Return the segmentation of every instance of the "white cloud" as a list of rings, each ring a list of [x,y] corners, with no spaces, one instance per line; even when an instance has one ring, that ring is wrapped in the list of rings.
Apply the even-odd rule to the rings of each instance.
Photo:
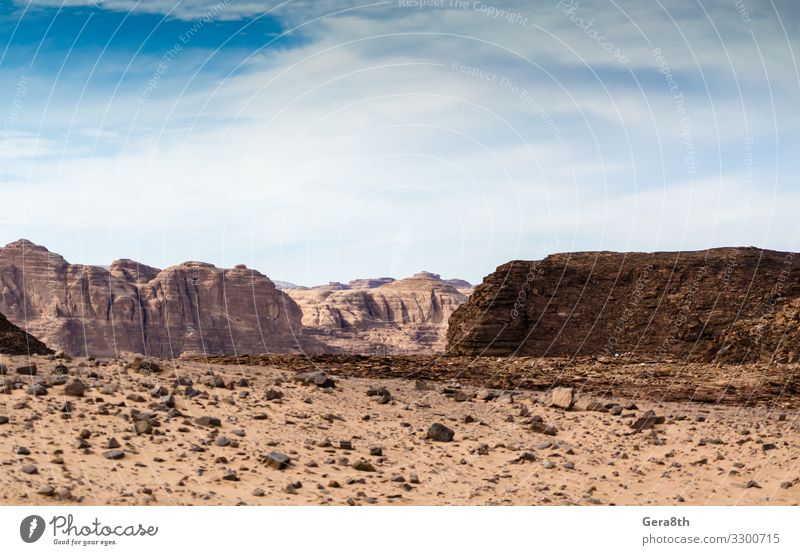
[[[745,198],[740,178],[739,142],[749,132],[761,146],[754,177],[759,186],[782,178],[767,171],[777,154],[768,139],[778,125],[796,137],[799,116],[787,106],[796,95],[780,36],[759,36],[773,89],[771,98],[751,36],[726,19],[726,44],[746,95],[744,113],[735,87],[721,91],[720,83],[734,84],[725,53],[701,21],[672,9],[679,25],[666,24],[661,14],[629,3],[630,12],[652,43],[662,45],[689,99],[693,146],[703,174],[688,182],[679,116],[647,45],[613,9],[592,9],[584,8],[608,37],[624,46],[632,61],[623,68],[553,6],[533,8],[519,2],[516,9],[529,12],[529,25],[511,24],[466,10],[419,10],[379,7],[306,26],[307,42],[291,49],[267,50],[210,85],[189,87],[182,95],[170,84],[141,106],[134,102],[141,88],[123,89],[114,99],[93,88],[78,107],[54,105],[42,117],[49,123],[66,122],[69,149],[45,136],[40,143],[66,157],[35,165],[8,155],[10,172],[31,177],[9,194],[8,201],[28,208],[9,215],[1,234],[10,241],[25,233],[72,258],[101,263],[124,256],[163,266],[193,257],[228,265],[243,261],[274,277],[305,284],[386,274],[391,267],[399,277],[423,269],[475,280],[508,259],[541,256],[549,249],[674,249],[738,243],[790,248],[778,230],[794,222],[795,193],[759,188]],[[454,70],[454,61],[483,69],[522,88],[544,110],[538,113],[518,90]],[[290,19],[294,24],[333,9],[341,3],[294,3]],[[701,76],[692,73],[695,62],[682,43],[678,29],[686,35],[713,90],[707,99]],[[175,16],[190,19],[213,3],[188,1]],[[235,2],[225,17],[257,11],[253,4]],[[165,14],[172,3],[142,2],[142,9]],[[642,89],[629,86],[629,69],[641,69]],[[108,9],[129,9],[131,2],[107,1]],[[31,153],[30,145],[17,142],[11,153]],[[558,145],[559,134],[572,150],[569,158]],[[779,121],[773,119],[769,99],[775,100]],[[107,146],[122,148],[109,156]]]

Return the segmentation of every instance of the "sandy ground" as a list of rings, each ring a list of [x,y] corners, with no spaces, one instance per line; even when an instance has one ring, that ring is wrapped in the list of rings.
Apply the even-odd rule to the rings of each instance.
[[[158,374],[134,368],[129,360],[69,361],[56,371],[57,361],[39,357],[4,357],[6,390],[0,400],[0,438],[0,504],[227,505],[244,504],[539,505],[602,504],[797,505],[800,501],[800,426],[796,412],[777,409],[603,398],[600,405],[630,406],[621,412],[567,411],[550,406],[549,393],[520,390],[484,401],[488,391],[465,385],[397,379],[335,378],[334,389],[298,382],[296,372],[277,368],[162,361]],[[648,409],[665,418],[665,422],[638,433],[630,425]],[[451,442],[433,441],[426,436],[432,423],[441,423],[455,432]],[[65,377],[68,384],[78,377],[87,386],[83,396],[65,396]],[[268,455],[273,451],[290,457],[288,468],[278,469]],[[17,369],[33,360],[38,368],[35,376],[17,374]],[[538,418],[557,429],[554,436],[536,432]],[[45,395],[32,395],[31,384],[45,384]],[[137,434],[132,409],[151,414],[137,417],[141,434]],[[201,417],[219,418],[219,426],[203,421]],[[106,458],[108,451],[118,451],[119,460]]]

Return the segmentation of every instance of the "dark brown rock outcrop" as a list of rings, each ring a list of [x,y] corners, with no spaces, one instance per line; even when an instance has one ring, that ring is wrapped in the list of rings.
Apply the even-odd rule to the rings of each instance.
[[[553,255],[539,261],[513,261],[499,267],[450,318],[448,333],[448,353],[475,355],[584,356],[624,356],[662,360],[673,358],[737,363],[759,361],[797,362],[800,351],[800,254],[763,250],[751,247],[714,249],[692,252],[628,253],[588,252]]]
[[[72,355],[113,356],[123,352],[132,352],[170,359],[185,354],[216,354],[290,352],[297,349],[301,336],[300,310],[291,298],[278,291],[270,280],[259,272],[241,266],[231,269],[222,269],[206,263],[190,262],[162,270],[127,260],[116,261],[109,267],[70,264],[62,257],[28,241],[21,240],[0,249],[0,309],[12,322],[45,341],[49,345]]]
[[[46,355],[53,352],[46,345],[31,335],[27,333],[11,323],[4,315],[0,314],[0,354],[13,355]]]

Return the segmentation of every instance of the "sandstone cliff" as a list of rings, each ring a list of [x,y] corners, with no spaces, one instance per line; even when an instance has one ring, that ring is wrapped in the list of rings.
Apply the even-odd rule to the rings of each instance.
[[[295,351],[301,338],[300,310],[291,298],[278,291],[270,280],[258,272],[241,266],[231,269],[221,269],[209,264],[190,262],[162,270],[127,260],[116,261],[109,268],[70,264],[62,257],[28,241],[21,240],[0,249],[0,309],[12,322],[45,341],[48,345],[72,355],[112,356],[125,351],[166,358],[178,357],[183,354],[219,354],[281,352]]]
[[[409,278],[396,281],[386,278],[371,280],[356,280],[347,284],[334,283],[324,286],[307,289],[291,289],[286,291],[301,307],[303,315],[302,321],[307,330],[319,337],[327,344],[329,351],[338,352],[385,354],[424,352],[439,352],[444,349],[447,321],[452,312],[467,299],[465,295],[442,280],[435,274],[421,272]]]
[[[540,261],[514,261],[501,266],[478,286],[468,301],[451,315],[448,333],[448,352],[455,354],[562,356],[613,356],[626,355],[642,358],[737,362],[773,360],[798,361],[800,315],[800,255],[751,248],[715,248],[704,251],[676,253],[626,253],[590,252],[552,255]]]
[[[11,355],[45,355],[53,352],[43,343],[31,335],[25,332],[10,322],[4,315],[0,314],[0,354]]]

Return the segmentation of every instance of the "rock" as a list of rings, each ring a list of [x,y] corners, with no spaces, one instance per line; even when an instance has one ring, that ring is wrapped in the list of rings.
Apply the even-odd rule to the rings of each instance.
[[[131,393],[126,396],[126,399],[135,402],[145,402],[146,400],[142,395]]]
[[[9,423],[10,419],[6,416],[0,416],[0,425]]]
[[[605,412],[606,410],[604,403],[590,397],[582,396],[574,400],[572,410],[579,411],[590,411]]]
[[[231,469],[226,469],[222,477],[223,480],[230,481],[240,481],[240,479],[236,473]]]
[[[374,472],[375,468],[372,463],[364,459],[360,459],[352,465],[355,470],[368,472]]]
[[[545,435],[554,436],[558,434],[558,429],[554,426],[545,424],[544,422],[534,421],[531,424],[531,430],[536,433],[540,433]]]
[[[380,447],[375,446],[370,448],[370,455],[373,456],[382,456],[383,454],[383,449]]]
[[[36,364],[32,364],[28,365],[22,366],[16,368],[16,373],[19,375],[24,375],[33,376],[37,375],[38,369]]]
[[[572,406],[574,398],[574,389],[569,387],[557,387],[552,390],[551,395],[551,405],[568,411]]]
[[[27,389],[27,394],[34,396],[43,396],[47,395],[48,391],[46,387],[40,384],[31,384]]]
[[[665,417],[655,415],[654,411],[647,411],[639,418],[630,425],[636,433],[640,432],[644,430],[653,428],[656,425],[665,423]]]
[[[37,494],[49,497],[53,496],[55,493],[55,488],[52,486],[46,485],[41,487],[37,490]]]
[[[745,488],[756,488],[761,489],[761,487],[756,481],[752,480],[751,480],[746,483]]]
[[[326,389],[329,388],[335,388],[335,381],[329,377],[327,373],[323,371],[313,371],[315,372],[297,374],[295,379],[307,385],[314,385],[320,388]]]
[[[265,400],[270,401],[280,399],[282,399],[284,395],[281,391],[279,391],[272,389],[268,389],[265,393]]]
[[[303,326],[322,332],[327,330],[342,338],[356,349],[375,352],[374,344],[381,344],[380,353],[407,352],[443,352],[448,319],[455,309],[466,300],[466,294],[434,274],[422,272],[411,277],[399,280],[378,280],[358,281],[347,284],[335,284],[307,289],[289,289],[285,291],[301,306]]]
[[[433,441],[442,442],[449,442],[453,440],[454,436],[454,431],[440,423],[434,423],[429,428],[427,432],[427,437]]]
[[[38,468],[35,466],[31,464],[26,464],[21,466],[20,470],[24,473],[29,475],[38,474]]]
[[[231,444],[230,440],[226,437],[224,436],[219,436],[215,441],[215,445],[221,447],[225,447]]]
[[[266,465],[277,470],[282,470],[288,467],[291,463],[291,459],[285,454],[273,451],[268,454],[266,461]]]
[[[68,375],[69,373],[69,368],[65,365],[62,363],[60,363],[54,367],[54,373],[58,375]]]
[[[612,415],[617,416],[621,415],[623,411],[623,407],[619,405],[614,405],[609,409],[609,413]]]
[[[76,379],[69,383],[65,386],[63,392],[65,395],[77,397],[83,397],[85,390],[85,385],[81,381]]]
[[[147,420],[141,419],[143,420],[136,420],[134,423],[134,429],[136,434],[139,435],[152,434],[152,427],[151,423]]]
[[[124,451],[117,449],[113,450],[110,450],[103,453],[104,457],[111,460],[118,460],[124,458],[125,454]]]
[[[776,444],[772,443],[765,443],[763,444],[762,445],[762,450],[766,452],[767,451],[772,450],[777,448]]]
[[[116,449],[120,447],[122,447],[121,446],[117,439],[113,437],[107,441],[106,446],[107,449]]]
[[[341,449],[347,450],[351,450],[353,449],[353,445],[351,440],[340,440],[339,445]]]
[[[21,446],[16,450],[16,454],[19,455],[30,455],[31,453],[29,449],[23,446]]]
[[[0,376],[9,374],[8,373],[8,367],[5,365],[0,363]]]
[[[299,346],[296,337],[302,328],[300,308],[291,298],[275,288],[274,283],[256,270],[237,268],[224,269],[200,262],[188,262],[161,270],[128,260],[118,260],[107,266],[72,265],[62,257],[23,239],[0,249],[0,289],[6,289],[0,297],[0,310],[13,324],[21,325],[47,343],[58,344],[69,355],[82,355],[88,351],[94,355],[114,357],[119,352],[147,353],[152,357],[173,360],[184,354],[225,354],[271,352],[288,352]],[[158,372],[157,366],[139,357],[133,368],[144,373]],[[30,344],[36,352],[38,341]]]
[[[222,425],[220,419],[215,417],[205,416],[201,416],[194,420],[197,425],[211,427],[219,427]]]

